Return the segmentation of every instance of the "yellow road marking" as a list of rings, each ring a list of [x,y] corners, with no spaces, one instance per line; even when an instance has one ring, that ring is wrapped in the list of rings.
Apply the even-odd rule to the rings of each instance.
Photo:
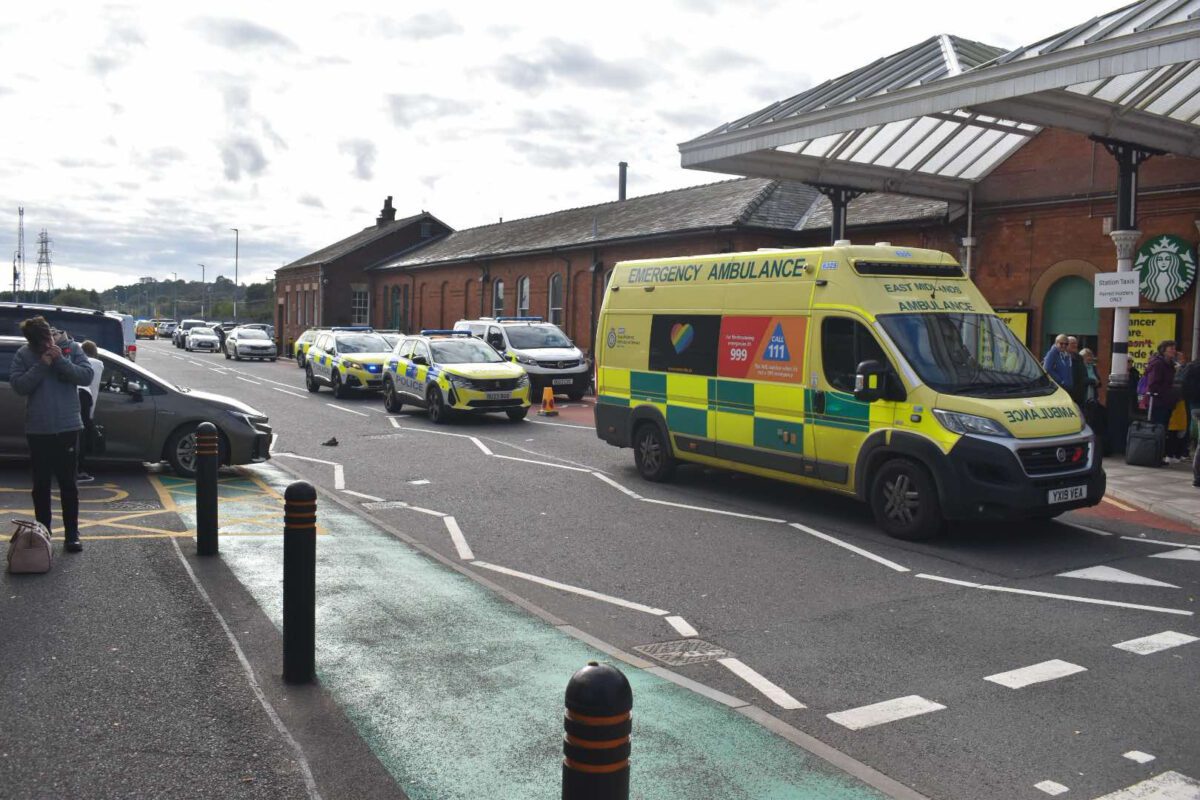
[[[166,510],[177,511],[175,500],[167,490],[158,476],[152,474],[148,476],[150,484],[154,489],[159,498],[160,502]]]
[[[1118,501],[1112,499],[1106,496],[1102,497],[1102,501],[1108,503],[1126,511],[1133,512],[1137,511],[1137,509]]]

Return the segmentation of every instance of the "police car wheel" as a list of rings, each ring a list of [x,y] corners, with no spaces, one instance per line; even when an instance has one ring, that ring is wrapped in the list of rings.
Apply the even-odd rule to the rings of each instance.
[[[345,397],[347,392],[338,372],[335,369],[331,374],[331,387],[335,398],[341,399]]]
[[[430,420],[436,424],[442,424],[446,422],[450,411],[445,406],[441,391],[435,386],[430,388],[427,394],[427,413]]]
[[[305,381],[307,390],[312,393],[317,393],[321,387],[312,371],[311,365],[305,365]]]
[[[303,355],[297,354],[295,358],[296,363],[299,368],[304,368],[305,365]]]
[[[393,383],[390,379],[385,382],[384,395],[384,401],[385,409],[391,413],[397,413],[402,410],[403,403]]]
[[[876,522],[887,534],[895,538],[912,541],[928,539],[938,535],[944,527],[936,486],[929,474],[923,467],[907,459],[898,458],[887,462],[877,471],[871,484],[870,501]]]
[[[523,407],[518,409],[507,409],[506,413],[509,419],[515,422],[523,420],[527,417],[528,409]]]
[[[635,464],[642,477],[653,482],[660,482],[668,480],[674,472],[677,463],[670,450],[669,444],[658,425],[652,422],[643,422],[634,432],[633,443]]]

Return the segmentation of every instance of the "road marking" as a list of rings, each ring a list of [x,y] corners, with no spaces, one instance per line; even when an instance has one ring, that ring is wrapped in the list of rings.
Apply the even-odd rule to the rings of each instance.
[[[334,481],[335,489],[340,491],[345,489],[345,483],[344,468],[342,464],[338,464],[334,463]]]
[[[1200,797],[1200,782],[1178,772],[1169,771],[1122,790],[1096,798],[1095,800],[1195,800]]]
[[[698,631],[688,623],[680,616],[667,616],[666,620],[679,634],[685,637],[694,637],[698,636]]]
[[[443,521],[448,530],[460,558],[469,561],[473,561],[475,557],[465,538],[464,534],[453,516],[444,516]]]
[[[1133,507],[1106,496],[1102,496],[1101,500],[1128,512],[1134,512],[1138,510]]]
[[[1153,761],[1156,757],[1150,754],[1140,751],[1135,750],[1124,753],[1123,757],[1136,762],[1136,763],[1143,764]]]
[[[1160,633],[1114,644],[1113,647],[1141,655],[1151,654],[1194,642],[1200,641],[1197,637],[1173,631],[1165,631]]]
[[[368,414],[343,407],[339,405],[332,403],[327,402],[326,405],[330,407],[344,412],[353,414],[365,417],[369,416]]]
[[[1120,569],[1106,566],[1098,566],[1058,574],[1057,577],[1064,577],[1106,582],[1111,582],[1123,584],[1151,586],[1169,588],[1179,588],[1178,586],[1137,575]]]
[[[1085,532],[1103,536],[1113,536],[1113,533],[1072,522],[1059,519],[1055,521],[1062,525],[1072,527]]]
[[[407,481],[411,485],[426,485],[430,484],[430,481],[426,479],[420,479],[416,480]]]
[[[1200,548],[1200,545],[1194,545],[1177,542],[1129,536],[1120,537],[1125,540],[1145,543],[1149,543],[1173,546],[1173,547],[1192,548]]]
[[[578,472],[592,472],[589,469],[548,462],[534,460],[492,453],[493,457],[502,459],[534,464]]]
[[[439,517],[444,517],[449,516],[442,512],[422,507],[412,505],[402,501],[378,501],[363,504],[366,509],[370,510],[393,509],[403,509],[410,510],[429,515]]]
[[[1200,551],[1185,547],[1180,549],[1161,553],[1154,554],[1148,557],[1156,558],[1187,561],[1200,561]]]
[[[586,589],[569,585],[499,566],[480,561],[472,561],[472,565],[518,578],[549,587],[576,594],[629,609],[657,616],[667,616],[670,612]]]
[[[719,662],[781,708],[789,710],[803,709],[807,707],[798,701],[782,689],[752,669],[736,658],[720,658]]]
[[[1053,781],[1045,780],[1034,785],[1035,788],[1049,795],[1054,796],[1063,794],[1069,791],[1069,787]]]
[[[544,421],[527,419],[526,421],[535,424],[548,425],[552,426],[563,427],[593,431],[596,429],[592,426],[585,426],[562,423],[555,423]]]
[[[784,524],[786,520],[748,514],[686,504],[650,498],[641,497],[641,500],[645,502],[703,512],[759,521]]]
[[[290,453],[275,453],[276,457],[290,458],[333,466],[341,466],[336,462]]]
[[[379,498],[374,496],[347,489],[343,489],[343,493],[344,493],[370,501],[375,502],[385,502],[383,498]]]
[[[793,527],[860,555],[896,571],[904,573],[910,572],[910,569],[859,547],[842,541],[834,537],[798,523],[788,523]]]
[[[295,397],[306,398],[309,396],[296,392],[285,389],[282,389],[274,387],[267,387],[272,389],[272,390],[281,392]]]
[[[1083,603],[1132,609],[1187,616],[1193,616],[1194,612],[1188,610],[1176,609],[1104,600],[1093,598],[1036,591],[991,585],[980,584],[937,576],[925,574],[918,574],[914,577],[970,588],[1062,600]]]
[[[269,455],[274,455],[275,448],[278,438],[278,434],[272,432],[272,434],[268,450]]]
[[[295,388],[294,384],[290,384],[278,382],[268,379],[260,378],[263,382],[275,384],[275,385],[291,389]]]
[[[258,381],[253,380],[239,376],[235,376],[237,380],[243,381],[257,386],[260,385]]]
[[[395,417],[390,417],[389,415],[388,419],[389,423],[395,428],[400,429],[401,427],[398,421]]]
[[[213,368],[209,367],[210,371],[213,371],[222,374],[227,374],[227,371],[223,369],[217,368]]]
[[[492,456],[493,452],[477,438],[472,436],[470,439],[485,455]]]
[[[988,676],[983,679],[1013,689],[1023,688],[1027,686],[1064,677],[1088,670],[1083,667],[1058,659],[1054,659],[1030,666]]]
[[[827,718],[851,730],[859,730],[944,709],[944,705],[929,700],[917,695],[911,695],[839,712],[827,714]]]
[[[614,480],[599,472],[593,471],[591,474],[602,481],[617,489],[628,496],[636,500],[644,499],[642,496],[631,490]]]

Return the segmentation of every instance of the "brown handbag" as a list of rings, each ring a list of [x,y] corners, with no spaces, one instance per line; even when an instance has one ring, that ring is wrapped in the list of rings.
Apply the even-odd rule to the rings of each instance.
[[[15,519],[11,521],[17,526],[10,539],[7,555],[7,568],[10,573],[45,573],[51,569],[53,558],[53,550],[49,532],[41,523],[27,520]]]

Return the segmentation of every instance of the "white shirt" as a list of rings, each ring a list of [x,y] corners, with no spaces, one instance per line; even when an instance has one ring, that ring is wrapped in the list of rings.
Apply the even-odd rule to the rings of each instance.
[[[100,385],[104,369],[103,362],[95,358],[89,357],[88,360],[93,370],[93,377],[89,386],[85,387],[95,403],[99,386]]]

